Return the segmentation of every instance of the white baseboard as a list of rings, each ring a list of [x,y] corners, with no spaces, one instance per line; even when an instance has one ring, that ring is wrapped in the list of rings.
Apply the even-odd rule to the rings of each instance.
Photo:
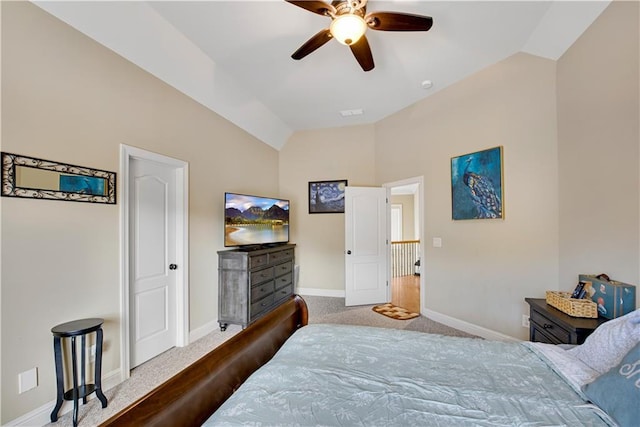
[[[5,426],[14,426],[29,427],[42,426],[50,423],[51,421],[50,416],[56,403],[55,399],[32,411],[20,417],[8,422]],[[103,376],[102,381],[102,388],[104,392],[116,386],[121,383],[120,369],[117,369]],[[64,400],[59,413],[59,417],[73,409],[73,402]],[[95,393],[88,396],[89,401],[96,398]]]
[[[474,335],[490,340],[494,340],[508,342],[520,342],[521,340],[515,338],[477,325],[428,309],[424,309],[422,313],[425,316],[435,321],[462,331]]]
[[[295,292],[300,295],[305,296],[305,295],[310,296],[337,297],[345,298],[345,290],[333,290],[314,288],[296,288]]]
[[[210,321],[204,325],[193,330],[189,334],[189,343],[192,343],[201,338],[214,331],[219,326],[217,321]]]

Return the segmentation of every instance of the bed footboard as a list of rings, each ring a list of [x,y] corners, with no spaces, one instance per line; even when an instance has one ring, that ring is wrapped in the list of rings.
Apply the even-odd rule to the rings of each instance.
[[[242,331],[117,414],[105,421],[101,426],[143,425],[148,426],[199,426],[215,412],[224,402],[252,373],[269,360],[293,332],[307,324],[308,318],[307,305],[300,296],[296,295]]]

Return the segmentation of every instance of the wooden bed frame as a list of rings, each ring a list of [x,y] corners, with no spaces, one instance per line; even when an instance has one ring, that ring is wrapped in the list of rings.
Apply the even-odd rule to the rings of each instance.
[[[308,323],[308,312],[306,304],[300,296],[295,295],[284,303],[156,388],[104,422],[100,426],[122,426],[126,425],[149,426],[199,426],[210,417],[243,382],[256,370],[270,359],[288,338],[298,329]]]

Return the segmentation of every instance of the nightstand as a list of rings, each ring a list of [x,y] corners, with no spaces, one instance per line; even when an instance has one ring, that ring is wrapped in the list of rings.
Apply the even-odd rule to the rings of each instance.
[[[601,318],[579,318],[570,316],[555,308],[547,304],[545,299],[525,298],[525,300],[530,306],[530,341],[547,343],[552,344],[582,344],[584,341],[598,326],[607,321],[607,319]]]

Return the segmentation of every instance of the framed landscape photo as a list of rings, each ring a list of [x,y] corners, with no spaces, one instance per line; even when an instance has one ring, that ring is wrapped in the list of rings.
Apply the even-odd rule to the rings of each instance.
[[[324,213],[344,213],[345,204],[344,199],[345,188],[348,184],[348,180],[319,181],[309,182],[309,214]]]
[[[503,175],[502,146],[492,148],[451,158],[452,220],[478,219],[504,219],[503,192]]]

